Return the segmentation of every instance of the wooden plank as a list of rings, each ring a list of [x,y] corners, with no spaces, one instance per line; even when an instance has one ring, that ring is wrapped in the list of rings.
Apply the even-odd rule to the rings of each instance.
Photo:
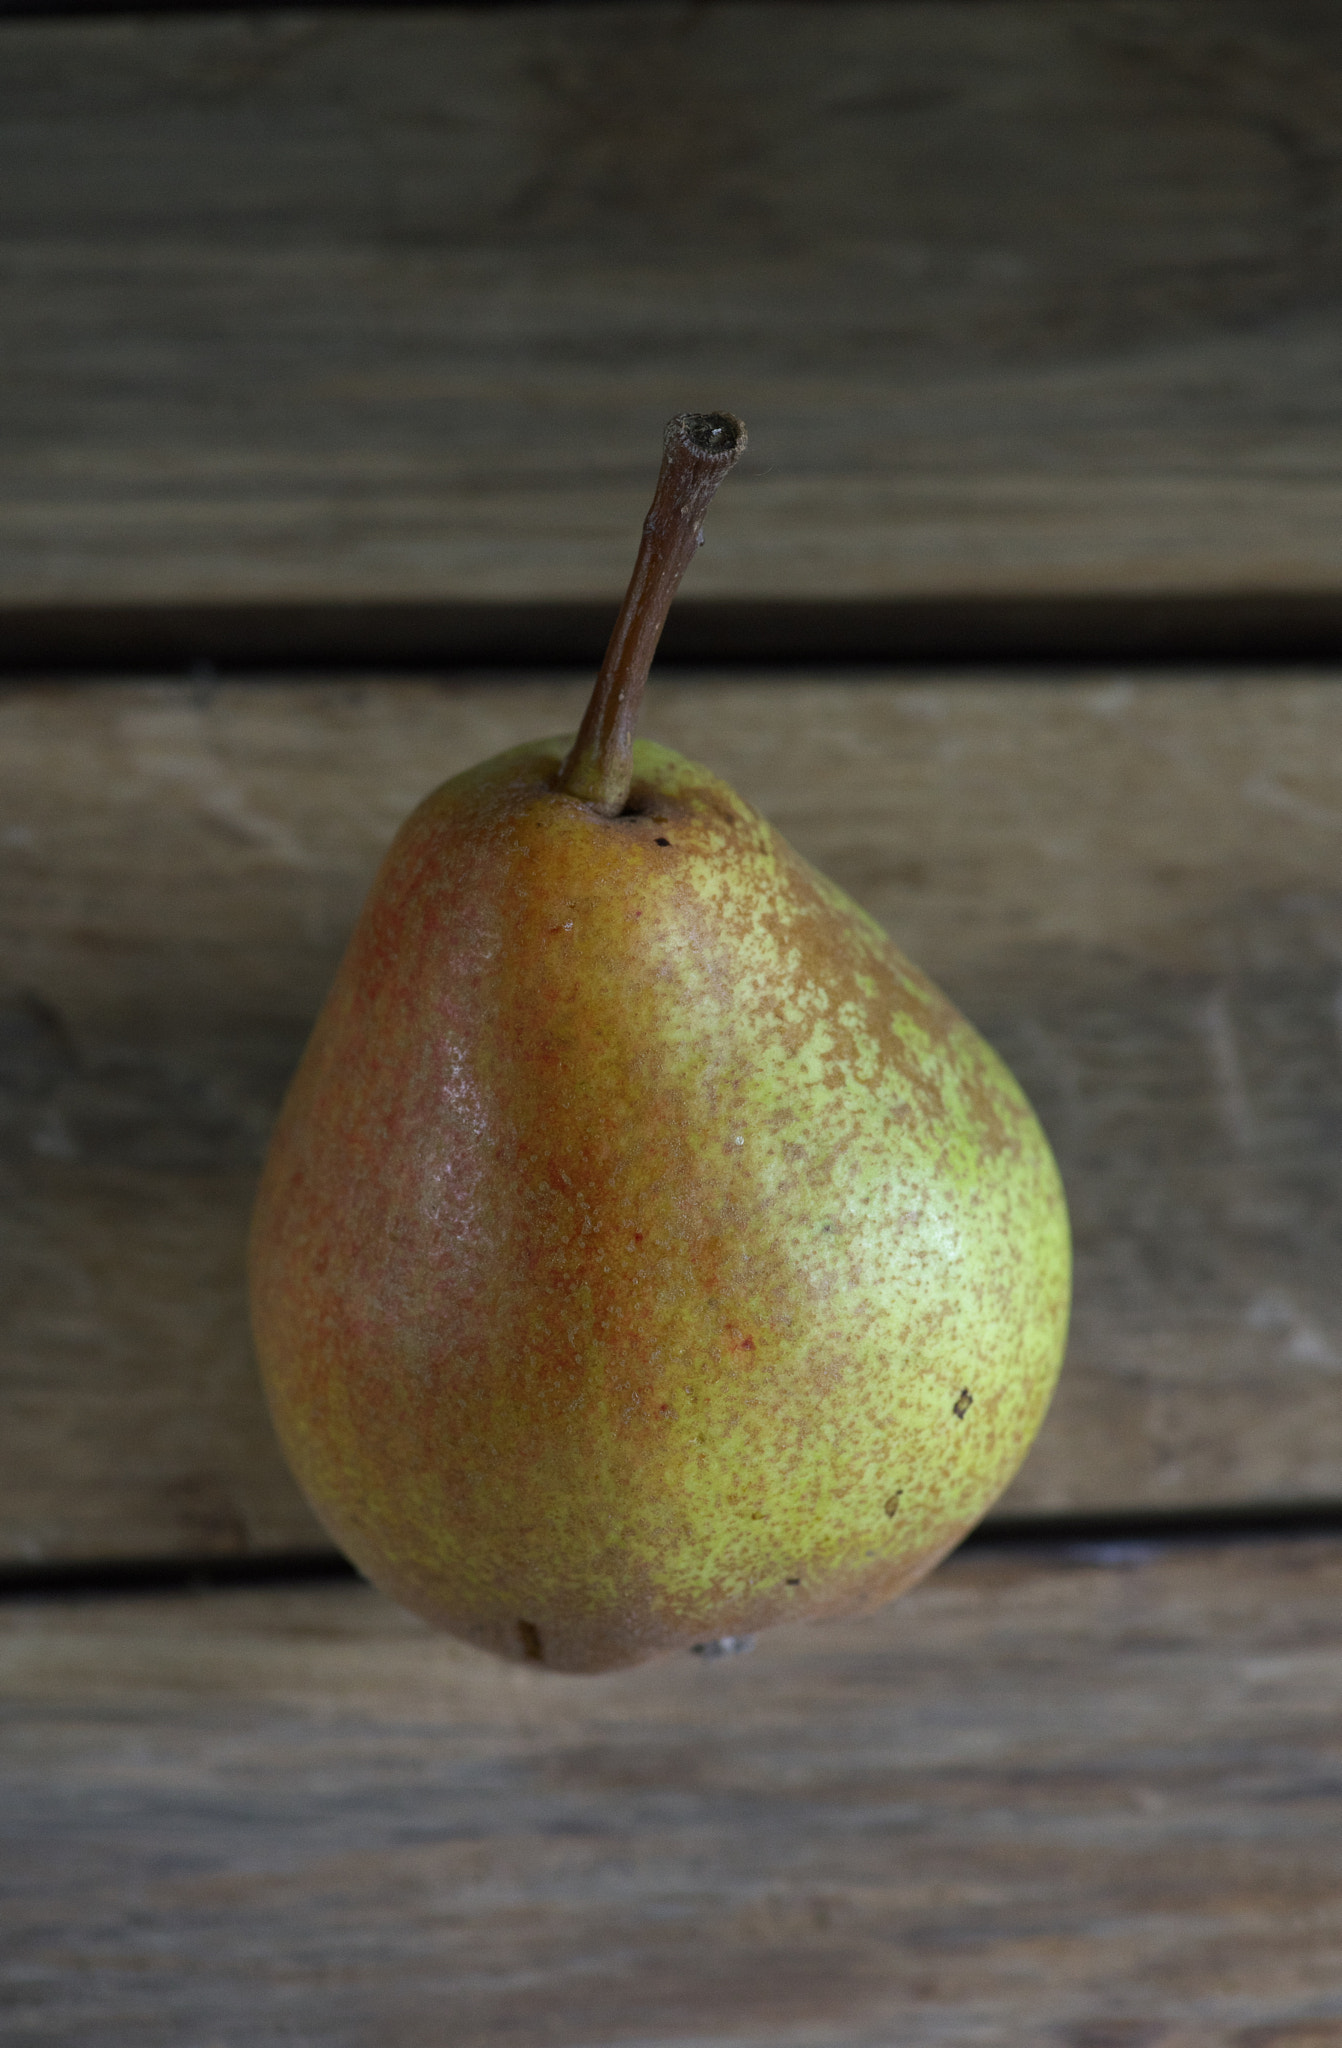
[[[1003,1506],[1010,1512],[1150,1507],[1342,1497],[1342,1282],[1336,1252],[1342,1172],[1338,997],[1342,939],[1342,693],[1334,676],[940,680],[670,677],[653,688],[649,732],[715,766],[877,916],[998,1042],[1035,1098],[1065,1169],[1078,1248],[1071,1358],[1044,1434]],[[514,680],[18,687],[0,697],[0,949],[8,982],[0,1053],[6,1258],[0,1382],[0,1556],[12,1561],[278,1549],[319,1540],[271,1442],[248,1358],[241,1274],[247,1207],[268,1124],[383,845],[430,783],[518,740],[575,724],[586,681]]]
[[[954,1561],[903,1603],[860,1623],[771,1633],[751,1656],[712,1662],[689,1656],[602,1679],[574,1680],[493,1662],[431,1634],[362,1587],[9,1607],[0,1612],[6,1736],[0,1773],[7,2040],[85,2047],[352,2048],[531,2048],[959,2048],[1335,2048],[1342,2035],[1342,1841],[1336,1823],[1342,1690],[1342,1557],[1335,1542],[1055,1563],[979,1555]]]
[[[715,513],[695,593],[764,599],[1339,590],[1342,419],[1335,370],[1342,223],[1337,197],[1342,20],[1307,0],[961,0],[961,4],[634,4],[132,15],[0,23],[0,350],[5,366],[0,602],[595,599],[623,585],[661,421],[684,406],[730,404],[750,420],[756,452]]]

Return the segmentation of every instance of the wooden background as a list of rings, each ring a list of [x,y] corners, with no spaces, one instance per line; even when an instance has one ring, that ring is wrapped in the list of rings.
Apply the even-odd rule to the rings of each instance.
[[[6,378],[0,601],[15,607],[135,599],[573,599],[616,594],[645,503],[648,451],[671,412],[729,402],[751,425],[756,453],[720,505],[693,586],[699,597],[1339,590],[1342,436],[1334,312],[1342,269],[1342,22],[1324,0],[791,0],[606,4],[234,12],[0,22],[0,339]]]
[[[37,2043],[620,2048],[1340,2048],[1337,1832],[1338,1540],[1247,1542],[1254,1517],[1342,1514],[1342,311],[1342,18],[1322,0],[603,0],[576,4],[0,17],[0,1114],[0,1586],[82,1577],[83,1594],[0,1605],[0,2031]],[[320,1564],[325,1543],[272,1444],[248,1349],[240,1249],[267,1128],[382,846],[427,786],[487,752],[576,720],[586,672],[543,664],[556,606],[595,632],[625,578],[667,414],[725,403],[753,432],[690,578],[700,662],[658,672],[646,729],[721,771],[893,931],[1002,1049],[1039,1106],[1066,1175],[1079,1255],[1070,1363],[1041,1440],[996,1515],[1035,1546],[968,1552],[886,1615],[834,1630],[780,1632],[754,1655],[579,1683],[490,1665],[347,1584],[113,1598],[100,1572]],[[1085,668],[994,660],[991,620],[1084,614],[1094,658]],[[952,670],[897,661],[928,601],[985,656]],[[1170,646],[1168,606],[1218,657],[1133,663],[1122,619]],[[175,672],[126,669],[127,626],[203,658]],[[1216,1514],[1229,1533],[1161,1547],[1143,1532]],[[511,666],[451,658],[463,617]],[[212,632],[252,663],[220,674]],[[1293,620],[1318,658],[1286,664]]]

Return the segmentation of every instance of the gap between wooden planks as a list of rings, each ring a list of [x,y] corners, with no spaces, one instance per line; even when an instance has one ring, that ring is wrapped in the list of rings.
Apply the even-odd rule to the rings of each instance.
[[[1232,669],[1333,662],[1342,646],[1342,593],[1283,591],[1202,595],[1129,592],[1108,596],[899,598],[888,600],[677,599],[658,649],[663,664],[823,669],[892,665],[1200,664]],[[619,608],[610,602],[397,602],[0,605],[0,677],[189,674],[203,681],[213,672],[363,674],[375,668],[404,675],[471,669],[597,668]]]
[[[998,1043],[1037,1101],[1068,1178],[1078,1257],[1072,1352],[1052,1417],[1003,1511],[1073,1513],[1321,1501],[1342,1498],[1342,1305],[1336,1253],[1342,1154],[1341,971],[1342,695],[1333,676],[830,678],[738,674],[656,682],[646,730],[717,768],[877,916]],[[11,1564],[301,1551],[322,1540],[280,1463],[255,1383],[246,1334],[241,1245],[266,1128],[379,855],[401,817],[436,779],[529,735],[573,727],[585,679],[451,679],[13,687],[0,698],[0,938],[3,942],[4,1381],[0,1382],[0,1556]]]
[[[271,2048],[439,2048],[886,2048],[1333,2048],[1342,2038],[1342,1756],[1342,1546],[1315,1541],[1049,1558],[959,1557],[901,1603],[861,1622],[773,1632],[750,1656],[711,1663],[689,1655],[598,1680],[571,1680],[495,1662],[429,1632],[363,1587],[0,1607],[0,1674],[6,1735],[0,1766],[0,1976],[14,2040],[78,2040],[83,2048]]]

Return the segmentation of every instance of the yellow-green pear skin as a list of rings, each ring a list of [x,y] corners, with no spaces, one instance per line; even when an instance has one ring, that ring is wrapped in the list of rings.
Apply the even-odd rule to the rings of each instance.
[[[417,1613],[489,1651],[568,1672],[595,1672],[779,1622],[844,1614],[885,1601],[923,1575],[978,1519],[1017,1468],[1045,1413],[1063,1353],[1069,1302],[1069,1236],[1061,1184],[1046,1141],[1015,1080],[973,1029],[871,920],[719,779],[659,745],[637,743],[629,813],[611,818],[553,787],[567,741],[520,746],[442,785],[409,817],[385,859],[282,1111],[259,1198],[251,1249],[255,1332],[276,1424],[298,1477],[329,1530],[367,1576]]]

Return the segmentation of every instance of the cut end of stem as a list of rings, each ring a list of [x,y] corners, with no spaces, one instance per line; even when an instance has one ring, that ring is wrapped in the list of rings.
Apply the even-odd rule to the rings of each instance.
[[[747,447],[745,425],[731,413],[681,413],[665,429],[663,460],[635,566],[578,735],[555,780],[555,790],[589,803],[603,815],[615,816],[625,807],[631,783],[634,731],[651,662],[678,586],[702,539],[701,524],[719,484]]]
[[[748,437],[744,423],[736,416],[726,412],[680,414],[671,420],[665,429],[664,444],[669,448],[674,440],[684,440],[702,455],[724,459],[729,467],[746,449]]]

